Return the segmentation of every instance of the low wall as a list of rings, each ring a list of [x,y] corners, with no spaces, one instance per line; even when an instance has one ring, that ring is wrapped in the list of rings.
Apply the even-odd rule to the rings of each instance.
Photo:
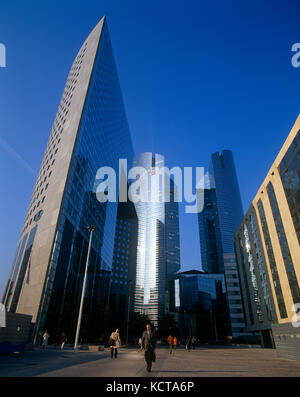
[[[272,330],[276,349],[278,356],[289,359],[300,361],[300,328],[293,327],[291,323],[287,323],[285,324],[280,324],[272,325]]]
[[[29,344],[31,340],[32,325],[31,320],[32,320],[32,316],[16,313],[6,312],[6,327],[0,327],[0,353],[23,352],[25,349],[27,344]]]

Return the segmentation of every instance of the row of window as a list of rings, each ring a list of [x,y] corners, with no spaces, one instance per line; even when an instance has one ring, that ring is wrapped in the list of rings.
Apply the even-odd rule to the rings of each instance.
[[[29,207],[24,226],[23,233],[36,217],[30,218],[33,213],[45,199],[45,195],[36,205],[35,203],[48,187],[48,182],[44,188],[42,188],[43,185],[51,175],[53,171],[49,169],[54,165],[55,161],[54,157],[57,153],[59,144],[61,140],[60,136],[62,133],[73,95],[73,94],[81,66],[83,57],[86,50],[86,44],[84,48],[81,52],[74,64],[70,72],[62,97],[56,116],[44,156],[39,174]],[[48,175],[45,174],[49,171]]]

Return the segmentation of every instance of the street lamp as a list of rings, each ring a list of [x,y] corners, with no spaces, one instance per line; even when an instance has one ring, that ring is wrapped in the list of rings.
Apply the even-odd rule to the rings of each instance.
[[[126,340],[126,344],[128,347],[128,343],[129,327],[129,322],[130,306],[131,290],[132,280],[130,280],[128,281],[129,285],[129,289],[128,302],[127,319],[127,323]]]
[[[74,349],[76,352],[79,337],[81,321],[83,304],[84,298],[85,289],[87,274],[87,272],[89,260],[91,245],[92,237],[93,233],[96,229],[96,227],[94,226],[88,226],[87,229],[90,233],[88,250],[87,255],[85,270],[83,284],[81,298],[79,312],[77,326],[76,334],[75,338]]]

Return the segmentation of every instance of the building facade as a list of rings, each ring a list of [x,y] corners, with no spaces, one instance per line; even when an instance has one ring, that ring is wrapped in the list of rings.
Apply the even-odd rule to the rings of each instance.
[[[179,226],[178,203],[174,201],[174,195],[175,189],[174,184],[164,172],[164,157],[159,154],[154,154],[149,151],[140,155],[138,165],[146,170],[146,178],[141,178],[140,187],[145,199],[136,203],[136,209],[138,217],[137,271],[136,276],[135,301],[134,308],[135,311],[148,316],[156,327],[159,321],[169,309],[170,301],[174,295],[174,291],[169,290],[170,281],[172,277],[180,268]],[[169,193],[170,200],[166,202],[165,197]]]
[[[134,311],[134,295],[136,279],[137,244],[138,221],[135,206],[131,201],[126,202],[119,202],[118,206],[116,230],[114,244],[114,251],[112,268],[110,294],[109,313],[109,319],[112,327],[120,329],[121,334],[125,332],[125,326],[128,320],[128,316]]]
[[[175,286],[174,281],[176,276],[180,269],[180,247],[179,224],[179,213],[178,202],[175,201],[176,191],[176,186],[171,178],[170,181],[170,201],[165,203],[165,249],[166,271],[166,303],[165,312],[176,312],[175,307]]]
[[[235,235],[235,243],[246,315],[247,329],[251,331],[259,331],[265,344],[270,339],[280,354],[286,357],[300,359],[300,316],[296,316],[300,308],[300,249],[299,245],[300,225],[300,116],[298,118],[257,193],[250,207],[238,228]]]
[[[221,234],[216,194],[216,188],[206,188],[204,191],[204,203],[203,210],[198,213],[199,236],[200,238],[201,262],[203,270],[210,273],[224,273],[224,263],[222,247]]]
[[[226,325],[227,315],[226,292],[225,278],[223,274],[210,274],[195,270],[178,273],[175,282],[178,286],[176,289],[176,306],[179,314],[178,317],[179,333],[185,338],[189,336],[200,340],[201,343],[208,342],[222,342],[227,341],[227,329]]]
[[[224,274],[226,285],[227,300],[229,319],[228,336],[234,338],[248,337],[245,331],[245,324],[238,272],[236,262],[233,239],[235,231],[243,217],[243,211],[239,187],[234,162],[233,155],[230,150],[224,150],[220,153],[216,153],[212,154],[209,168],[207,175],[208,182],[204,194],[204,207],[202,212],[198,214],[202,266],[205,271]]]
[[[113,259],[114,241],[117,212],[117,203],[97,201],[96,192],[99,181],[95,179],[97,171],[101,166],[109,166],[117,170],[120,157],[128,160],[132,164],[133,149],[106,20],[104,16],[93,30],[83,44],[74,61],[68,76],[25,219],[12,269],[3,298],[3,302],[9,311],[31,315],[35,324],[34,340],[39,342],[42,332],[47,329],[53,339],[64,330],[67,334],[69,342],[74,339],[88,246],[89,234],[86,228],[89,225],[97,226],[93,236],[82,319],[81,336],[88,339],[96,339],[102,331],[103,319],[107,312],[111,268]]]

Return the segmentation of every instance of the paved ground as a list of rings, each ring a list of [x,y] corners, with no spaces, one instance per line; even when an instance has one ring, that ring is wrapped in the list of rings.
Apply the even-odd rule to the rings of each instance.
[[[44,351],[38,348],[21,354],[4,355],[0,356],[0,377],[32,377],[36,376],[45,377],[102,377],[117,376],[136,377],[143,376],[166,377],[195,377],[285,377],[300,377],[300,362],[278,358],[275,350],[270,349],[218,347],[198,348],[189,352],[182,348],[177,350],[170,355],[167,348],[157,348],[157,361],[153,365],[152,373],[148,374],[145,369],[144,355],[136,349],[121,349],[117,359],[111,359],[108,348],[103,352],[88,352],[80,351],[75,353],[71,348],[63,351],[50,349]]]

